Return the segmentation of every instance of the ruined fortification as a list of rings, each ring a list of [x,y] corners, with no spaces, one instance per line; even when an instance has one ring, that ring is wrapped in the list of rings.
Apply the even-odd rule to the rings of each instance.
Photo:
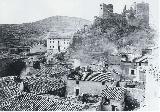
[[[113,5],[111,4],[107,4],[109,5],[103,4],[105,3],[100,4],[100,10],[99,17],[103,19],[106,19],[115,17],[121,19],[123,16],[123,19],[126,19],[129,25],[134,26],[148,26],[149,24],[149,4],[147,3],[141,2],[143,3],[135,3],[128,9],[126,8],[126,4],[121,14],[114,13],[113,10]]]

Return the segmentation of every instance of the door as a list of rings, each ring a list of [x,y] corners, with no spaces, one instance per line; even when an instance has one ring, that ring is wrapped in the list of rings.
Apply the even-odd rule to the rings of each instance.
[[[60,53],[60,45],[58,40],[58,50]]]
[[[117,111],[117,106],[111,105],[112,107],[112,111]]]
[[[80,95],[79,94],[79,89],[76,89],[76,96]]]

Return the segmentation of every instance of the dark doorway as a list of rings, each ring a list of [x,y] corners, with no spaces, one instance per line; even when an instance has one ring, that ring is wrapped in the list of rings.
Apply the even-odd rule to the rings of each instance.
[[[58,50],[60,53],[60,45],[58,40]]]
[[[134,70],[131,70],[131,75],[134,75]]]
[[[111,105],[112,107],[112,111],[117,111],[117,106]]]
[[[79,89],[76,89],[76,96],[80,95],[79,94]]]

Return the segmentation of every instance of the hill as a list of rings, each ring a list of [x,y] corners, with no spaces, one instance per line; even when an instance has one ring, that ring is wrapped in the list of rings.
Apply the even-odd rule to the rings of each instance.
[[[79,18],[74,17],[60,16],[54,16],[42,20],[30,23],[16,24],[1,24],[0,27],[0,40],[1,46],[5,45],[5,43],[8,43],[14,45],[31,45],[36,42],[38,42],[41,40],[43,40],[46,35],[46,33],[50,31],[50,30],[54,28],[57,31],[70,32],[74,32],[81,28],[85,25],[91,24],[91,22],[87,20]]]
[[[105,19],[99,18],[97,17],[94,21],[94,23],[85,31],[82,30],[76,33],[75,34],[74,36],[72,45],[70,46],[69,53],[69,55],[70,53],[72,58],[76,58],[81,60],[81,62],[87,64],[99,62],[101,60],[107,60],[110,54],[111,55],[116,55],[120,53],[125,52],[126,54],[126,51],[134,54],[139,55],[141,54],[141,50],[153,45],[154,45],[154,43],[155,31],[148,26],[133,26],[129,25],[125,19],[109,18]],[[109,60],[107,61],[111,61],[113,60]]]

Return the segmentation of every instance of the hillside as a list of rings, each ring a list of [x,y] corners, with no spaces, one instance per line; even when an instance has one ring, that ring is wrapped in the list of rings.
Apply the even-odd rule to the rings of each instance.
[[[1,42],[3,47],[4,43],[8,43],[6,42],[16,45],[31,45],[35,42],[37,42],[41,40],[45,37],[47,32],[54,28],[57,31],[70,32],[74,32],[81,28],[85,25],[91,24],[91,22],[87,20],[79,18],[74,17],[60,16],[54,16],[42,20],[30,23],[16,24],[4,24],[0,25],[0,44]]]
[[[126,51],[134,54],[139,55],[141,54],[141,50],[155,44],[154,43],[155,31],[148,26],[147,27],[137,26],[130,26],[125,19],[121,20],[116,19],[112,18],[106,19],[96,18],[98,19],[95,19],[93,24],[85,31],[82,31],[75,33],[72,44],[70,47],[69,54],[71,54],[71,57],[74,58],[80,59],[82,63],[88,64],[93,63],[99,62],[101,60],[105,60],[107,59],[109,55],[117,55],[117,54],[122,52],[126,52]],[[113,60],[108,60],[111,61]]]

